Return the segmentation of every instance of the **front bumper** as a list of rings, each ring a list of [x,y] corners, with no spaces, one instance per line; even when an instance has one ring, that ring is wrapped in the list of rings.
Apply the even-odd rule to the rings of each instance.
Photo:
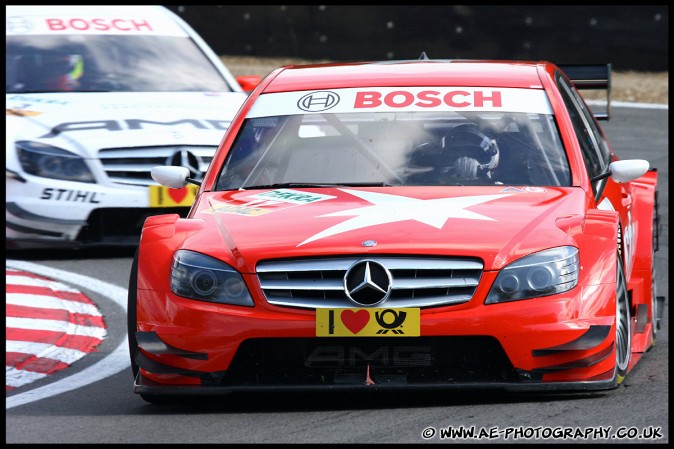
[[[149,208],[148,188],[137,186],[107,186],[67,182],[31,177],[31,180],[7,178],[6,223],[6,248],[60,248],[90,246],[134,246],[138,244],[143,224],[148,216],[166,213],[177,213],[183,217],[188,213],[190,207]]]
[[[453,383],[431,384],[369,383],[364,379],[361,383],[343,384],[299,385],[241,385],[219,386],[187,385],[169,385],[158,383],[139,373],[134,382],[133,389],[134,393],[151,396],[210,396],[227,395],[238,392],[247,393],[305,392],[309,391],[326,392],[371,391],[398,391],[405,392],[442,390],[476,392],[483,391],[494,392],[573,393],[614,389],[617,385],[617,377],[608,380],[579,382],[515,383],[500,382],[484,383]]]
[[[172,296],[168,298],[147,290],[138,290],[139,352],[136,361],[140,368],[133,390],[142,394],[214,394],[250,390],[422,388],[489,389],[508,391],[583,391],[608,389],[616,387],[614,307],[608,299],[616,293],[610,285],[588,289],[574,288],[575,295],[561,295],[503,304],[484,306],[475,299],[466,305],[421,310],[421,337],[316,337],[315,312],[264,306],[257,310],[207,304]],[[594,301],[593,317],[584,317],[578,305],[583,300]]]

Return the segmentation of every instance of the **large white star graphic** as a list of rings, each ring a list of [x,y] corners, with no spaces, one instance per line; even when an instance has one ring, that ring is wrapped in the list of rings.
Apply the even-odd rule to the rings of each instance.
[[[321,217],[346,216],[353,216],[355,217],[340,223],[318,233],[302,242],[298,246],[323,238],[365,227],[408,220],[414,220],[441,230],[448,218],[455,218],[479,220],[494,220],[490,218],[464,209],[464,208],[512,195],[505,194],[470,196],[422,200],[414,198],[374,192],[345,189],[339,189],[345,192],[363,199],[374,205],[341,211],[320,216]]]

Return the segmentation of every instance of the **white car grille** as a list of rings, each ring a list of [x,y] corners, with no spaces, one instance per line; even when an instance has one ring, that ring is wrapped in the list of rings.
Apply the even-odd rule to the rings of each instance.
[[[191,169],[199,171],[199,176],[205,172],[209,165],[217,148],[216,146],[164,146],[160,147],[145,147],[104,149],[99,151],[99,158],[109,179],[116,184],[148,186],[155,183],[150,176],[150,170],[154,167],[164,165],[184,165]]]

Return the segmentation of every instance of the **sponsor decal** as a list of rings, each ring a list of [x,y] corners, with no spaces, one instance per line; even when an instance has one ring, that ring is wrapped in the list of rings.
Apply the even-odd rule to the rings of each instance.
[[[107,17],[79,15],[64,15],[56,17],[46,17],[32,18],[16,16],[6,18],[6,30],[8,35],[17,34],[145,34],[175,36],[186,36],[185,32],[176,24],[168,18],[151,17],[153,18],[109,16]]]
[[[12,109],[20,109],[34,106],[34,104],[65,105],[69,104],[70,102],[65,100],[59,99],[41,97],[36,95],[27,96],[18,94],[20,95],[12,95],[8,97],[6,101],[9,103],[12,102],[21,102],[24,104],[18,104],[12,105]]]
[[[371,203],[371,206],[360,207],[323,215],[318,217],[349,216],[353,217],[318,233],[302,242],[298,246],[320,239],[362,228],[384,224],[405,221],[415,221],[441,230],[449,218],[477,220],[494,220],[489,217],[468,210],[466,208],[512,195],[506,194],[470,196],[430,199],[426,200],[402,196],[381,193],[346,189],[339,189],[345,192],[358,197]]]
[[[501,190],[503,192],[526,193],[524,192],[535,193],[543,193],[547,191],[547,189],[539,187],[530,186],[518,187],[509,186]]]
[[[270,199],[295,204],[306,204],[318,201],[321,201],[334,198],[334,196],[325,195],[306,192],[289,189],[278,189],[250,196],[250,198]]]
[[[154,121],[138,119],[129,119],[120,121],[112,120],[86,121],[80,122],[67,122],[56,125],[49,132],[40,138],[54,138],[65,132],[100,130],[111,131],[109,132],[148,129],[154,127],[172,127],[180,125],[187,128],[206,130],[218,130],[222,131],[226,130],[231,122],[224,120],[210,120],[184,119],[165,122]]]
[[[83,18],[72,18],[68,19],[56,18],[45,18],[47,28],[51,31],[111,31],[111,30],[123,32],[135,31],[146,32],[153,32],[154,30],[148,20],[142,19],[95,18],[91,19]]]
[[[369,351],[363,348],[339,345],[331,346],[324,345],[315,347],[307,357],[304,363],[306,367],[354,367],[366,365],[387,366],[433,366],[433,359],[430,347],[426,346],[409,347],[405,346],[380,346]]]
[[[427,346],[390,346],[382,345],[370,350],[356,346],[334,345],[322,345],[314,348],[305,360],[305,366],[310,367],[361,367],[365,365],[388,366],[403,366],[407,367],[414,366],[432,366],[433,362],[431,348]]]
[[[632,218],[631,210],[628,210],[627,217],[627,224],[624,228],[622,237],[625,251],[625,259],[626,263],[625,269],[626,273],[630,273],[633,265],[635,253],[634,247],[635,241],[634,242],[635,237],[634,222]],[[615,211],[616,209],[608,198],[605,198],[598,204],[597,209],[602,210]]]
[[[39,110],[45,105],[65,105],[69,103],[66,101],[37,97],[27,97],[23,95],[13,95],[6,98],[6,115],[9,116],[25,117],[30,116],[36,116],[45,112],[43,110]]]
[[[631,210],[628,210],[627,217],[627,225],[625,228],[623,237],[624,241],[626,256],[626,272],[629,273],[631,272],[634,261],[635,252],[634,247],[635,243],[635,239],[634,222],[632,218]]]
[[[317,91],[303,96],[297,103],[297,107],[302,110],[308,112],[321,112],[332,108],[338,104],[340,99],[336,93],[328,91]]]
[[[188,207],[192,205],[199,187],[195,185],[189,185],[179,189],[170,188],[158,185],[153,185],[149,187],[150,203],[150,207]]]
[[[541,89],[478,87],[379,87],[336,89],[329,91],[307,91],[272,93],[260,95],[246,117],[251,118],[289,115],[301,113],[320,113],[327,110],[334,113],[422,111],[490,111],[552,114],[552,109],[545,91]]]
[[[22,17],[6,17],[6,30],[7,34],[24,34],[29,33],[33,30],[33,26],[30,20]]]
[[[141,99],[134,102],[127,101],[121,102],[103,103],[98,106],[103,110],[123,110],[142,109],[150,108],[154,110],[185,110],[185,102],[174,102],[168,101],[154,102],[150,100],[146,102]],[[200,110],[206,110],[222,113],[222,105],[213,103],[205,104],[194,105]],[[214,96],[224,96],[230,94],[221,94],[216,92]],[[210,95],[208,94],[204,94],[205,97]]]
[[[365,336],[388,337],[411,337],[420,335],[420,308],[368,308],[358,309],[338,308],[336,309],[316,309],[316,336],[323,337],[345,337]]]
[[[103,194],[100,192],[96,192],[75,190],[58,188],[44,188],[40,197],[43,200],[62,201],[73,202],[92,203],[96,204],[100,203],[101,198]]]
[[[42,114],[42,112],[16,109],[8,109],[10,108],[6,109],[6,115],[9,116],[18,116],[22,117],[31,116],[36,116]]]
[[[223,202],[215,200],[211,200],[211,207],[203,212],[208,214],[219,213],[227,213],[248,216],[258,216],[271,212],[296,206],[336,198],[333,196],[313,193],[289,189],[278,189],[247,196],[239,199]]]
[[[413,93],[406,90],[399,90],[384,94],[377,91],[365,91],[357,93],[355,101],[354,108],[377,108],[383,105],[393,108],[402,108],[414,105],[424,108],[435,108],[443,104],[455,108],[465,108],[471,106],[479,108],[490,106],[494,108],[502,108],[502,103],[501,92],[497,90],[485,91],[477,91],[471,92],[463,90],[452,90],[444,93],[436,90],[429,90]]]
[[[634,229],[634,221],[632,218],[632,210],[627,210],[627,225],[623,230],[622,238],[625,245],[625,272],[628,273],[632,270],[632,265],[634,262],[634,238],[635,234]],[[608,198],[604,198],[597,206],[597,209],[602,210],[610,210],[615,211],[616,209]]]

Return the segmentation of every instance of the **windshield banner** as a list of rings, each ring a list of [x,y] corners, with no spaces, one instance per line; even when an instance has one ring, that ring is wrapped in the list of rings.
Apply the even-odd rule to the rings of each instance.
[[[320,113],[391,112],[479,111],[514,112],[541,114],[552,114],[552,110],[544,90],[489,87],[371,87],[314,91],[305,91],[262,94],[248,113],[249,118],[257,117]]]

